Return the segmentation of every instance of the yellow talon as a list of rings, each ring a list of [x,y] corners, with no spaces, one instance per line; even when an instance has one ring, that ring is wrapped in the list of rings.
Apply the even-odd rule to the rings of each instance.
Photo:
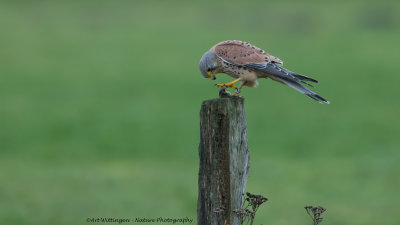
[[[238,96],[238,93],[237,92],[233,92],[235,93],[231,94],[231,96]]]
[[[235,85],[231,84],[215,84],[219,87],[231,87],[236,89],[237,87]]]
[[[241,80],[241,78],[240,78],[239,78],[235,80],[226,84],[225,85],[229,87],[233,87],[235,85],[232,85]]]
[[[237,88],[234,84],[242,79],[239,79],[241,78],[237,79],[231,82],[224,84],[216,84],[217,86],[222,87],[231,87],[236,89]]]

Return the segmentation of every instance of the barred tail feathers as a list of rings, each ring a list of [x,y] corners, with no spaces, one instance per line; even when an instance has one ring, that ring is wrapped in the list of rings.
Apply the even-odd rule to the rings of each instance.
[[[312,99],[320,103],[324,103],[329,104],[330,102],[325,99],[317,94],[318,93],[313,92],[302,85],[303,84],[313,87],[313,86],[304,81],[310,81],[318,84],[318,81],[309,77],[295,73],[271,63],[259,64],[253,63],[245,65],[251,68],[266,74],[266,77],[269,77],[274,80],[285,84],[302,93],[306,95]]]
[[[323,103],[330,104],[330,102],[322,97],[316,93],[310,90],[298,83],[297,82],[286,79],[281,79],[283,83],[304,94],[314,100],[322,104]]]
[[[318,81],[314,79],[300,74],[292,73],[292,75],[299,79],[303,81],[305,80],[306,81],[315,82],[313,83],[318,83]]]

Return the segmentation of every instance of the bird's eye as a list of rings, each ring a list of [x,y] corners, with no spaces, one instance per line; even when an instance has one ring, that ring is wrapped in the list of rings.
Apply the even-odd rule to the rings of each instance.
[[[207,70],[207,72],[210,72],[211,70],[212,69],[208,67]]]

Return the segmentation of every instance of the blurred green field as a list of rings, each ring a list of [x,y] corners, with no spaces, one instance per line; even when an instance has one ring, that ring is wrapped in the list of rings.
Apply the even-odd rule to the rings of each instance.
[[[247,191],[266,196],[271,200],[260,208],[254,224],[312,224],[302,206],[321,205],[328,208],[323,224],[377,224],[400,225],[400,163],[400,104],[399,75],[400,5],[399,1],[272,1],[236,2],[145,1],[0,1],[0,224],[87,224],[87,217],[188,217],[196,220],[199,126],[199,111],[202,100],[218,97],[215,82],[231,80],[227,75],[218,75],[216,81],[201,78],[198,65],[201,55],[217,42],[234,39],[247,41],[282,59],[288,69],[313,77],[321,81],[314,90],[331,101],[331,105],[320,105],[291,89],[269,80],[261,80],[257,89],[244,88],[241,94],[245,97],[251,159],[251,165]]]

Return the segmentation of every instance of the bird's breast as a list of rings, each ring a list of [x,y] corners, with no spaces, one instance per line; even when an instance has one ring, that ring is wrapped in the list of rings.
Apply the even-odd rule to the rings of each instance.
[[[235,78],[243,77],[246,73],[248,73],[250,70],[244,66],[240,65],[231,64],[223,61],[221,64],[221,70],[222,72],[227,74]]]
[[[222,71],[222,72],[227,74],[235,78],[242,78],[243,81],[254,81],[257,79],[257,75],[255,71],[245,66],[237,65],[224,65]]]

